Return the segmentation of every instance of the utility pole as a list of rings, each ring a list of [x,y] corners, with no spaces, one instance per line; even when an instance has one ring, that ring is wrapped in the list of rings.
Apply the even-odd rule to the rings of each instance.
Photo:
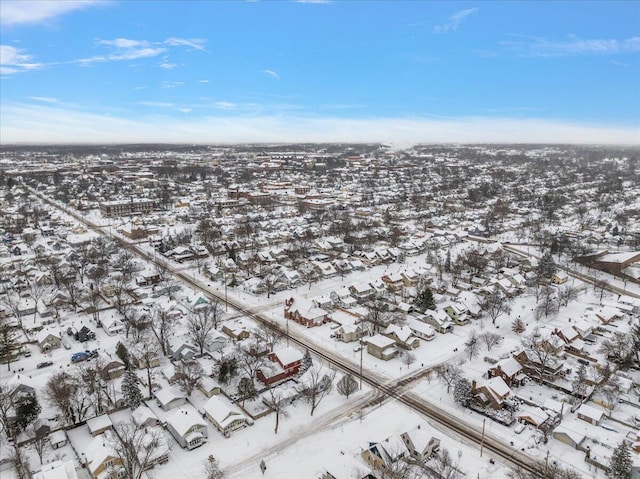
[[[484,444],[485,434],[485,427],[486,419],[487,418],[483,419],[482,433],[481,442],[480,457],[482,457],[483,453]]]

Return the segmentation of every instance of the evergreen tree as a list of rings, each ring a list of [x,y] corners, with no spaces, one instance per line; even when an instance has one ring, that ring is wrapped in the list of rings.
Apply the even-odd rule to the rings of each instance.
[[[313,364],[313,360],[308,349],[307,349],[301,363],[300,371],[300,375],[301,374],[308,370]]]
[[[2,320],[2,324],[0,326],[0,364],[7,364],[7,369],[10,370],[10,364],[18,359],[20,348],[16,331],[6,320]]]
[[[416,306],[421,309],[424,310],[428,309],[433,310],[435,309],[435,302],[431,288],[426,287],[418,292],[415,302]]]
[[[29,394],[20,394],[14,401],[14,407],[16,418],[16,425],[20,430],[24,430],[37,419],[41,411],[41,408],[35,395]]]
[[[523,320],[519,318],[517,318],[512,322],[511,329],[514,333],[515,333],[519,335],[520,334],[526,330],[526,326]]]
[[[537,269],[537,275],[540,280],[544,279],[549,280],[553,274],[557,271],[557,268],[550,251],[547,251],[540,259]]]
[[[451,271],[451,251],[447,249],[447,253],[444,268],[447,273],[450,273]]]
[[[130,370],[126,370],[122,383],[122,392],[125,399],[127,403],[131,409],[136,409],[143,402],[143,397],[140,389],[139,382],[137,376],[134,371]]]
[[[244,377],[240,379],[238,386],[238,394],[242,399],[242,403],[243,407],[246,400],[251,400],[255,399],[258,395],[255,385],[252,379],[248,377]]]
[[[463,377],[458,377],[454,384],[453,396],[455,401],[460,404],[464,407],[468,407],[470,405],[473,398],[472,392],[472,388],[471,384],[469,380]]]
[[[606,476],[610,479],[632,479],[632,460],[629,448],[623,440],[614,450],[609,465],[610,469]]]
[[[130,369],[130,359],[129,354],[126,347],[122,342],[118,342],[115,353],[119,358],[122,362],[127,370]]]

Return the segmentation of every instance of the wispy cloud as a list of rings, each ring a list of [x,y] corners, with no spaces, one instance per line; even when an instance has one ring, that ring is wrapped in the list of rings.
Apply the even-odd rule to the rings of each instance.
[[[280,79],[280,78],[279,74],[272,70],[266,69],[262,72],[269,76],[276,79]]]
[[[31,100],[47,103],[54,104],[58,103],[59,101],[57,98],[51,97],[31,96],[26,97]]]
[[[201,51],[205,51],[204,45],[207,41],[203,39],[187,39],[172,37],[162,42],[166,45],[171,46],[180,46],[189,47]]]
[[[3,0],[1,6],[0,23],[4,26],[9,26],[23,24],[31,24],[44,22],[69,12],[101,3],[105,3],[104,0],[66,0],[62,1],[42,0]]]
[[[0,114],[0,136],[5,144],[21,142],[52,143],[79,143],[170,142],[174,143],[199,142],[241,143],[246,142],[389,142],[396,144],[410,144],[419,142],[470,143],[544,143],[637,144],[640,133],[639,127],[615,127],[605,125],[507,117],[462,117],[449,119],[388,117],[366,118],[312,117],[294,114],[197,116],[172,114],[172,108],[183,114],[192,105],[166,107],[167,116],[156,113],[138,116],[134,119],[109,113],[99,114],[99,110],[81,111],[50,105],[22,104],[3,104]]]
[[[35,69],[42,68],[44,64],[32,62],[33,56],[24,52],[24,50],[8,45],[0,45],[0,75],[9,75]]]
[[[146,40],[139,40],[123,38],[119,38],[108,40],[99,40],[97,44],[111,49],[111,52],[105,55],[98,55],[78,60],[71,63],[76,63],[87,64],[99,62],[119,61],[132,60],[156,57],[167,52],[170,47],[181,47],[194,48],[198,50],[204,50],[203,44],[206,40],[198,39],[184,39],[173,37],[159,42],[153,42]],[[169,62],[167,56],[159,66],[166,69],[171,69],[177,67],[177,64]]]
[[[236,103],[224,101],[217,101],[219,102],[215,102],[215,106],[220,109],[225,110],[235,110],[239,107]]]
[[[514,52],[520,56],[533,57],[556,57],[590,55],[607,55],[627,53],[631,53],[640,51],[640,37],[633,37],[621,40],[615,39],[582,39],[574,36],[570,36],[565,40],[557,41],[551,40],[545,37],[532,37],[520,35],[512,35],[517,40],[499,42],[502,47]]]
[[[189,113],[193,110],[191,107],[181,106],[174,103],[169,102],[151,101],[141,101],[136,104],[157,108],[162,108],[174,110],[183,113]]]
[[[166,69],[168,70],[176,68],[178,65],[174,63],[171,63],[167,61],[162,61],[159,65],[160,68]]]
[[[177,88],[182,86],[186,83],[182,81],[163,81],[161,85],[162,88]]]
[[[477,12],[479,8],[471,8],[469,9],[462,10],[455,13],[449,17],[447,22],[437,25],[433,29],[433,33],[437,33],[439,34],[457,30],[463,21],[469,16]]]
[[[206,79],[202,79],[204,80],[199,80],[199,83],[203,83],[205,84],[210,82],[210,80]]]

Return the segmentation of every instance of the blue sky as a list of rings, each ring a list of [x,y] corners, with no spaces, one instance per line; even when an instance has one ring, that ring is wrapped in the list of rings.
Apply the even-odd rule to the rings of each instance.
[[[475,2],[259,1],[255,2],[87,1],[0,1],[0,141],[5,142],[210,142],[383,141],[401,144],[419,142],[543,142],[640,143],[640,2]]]

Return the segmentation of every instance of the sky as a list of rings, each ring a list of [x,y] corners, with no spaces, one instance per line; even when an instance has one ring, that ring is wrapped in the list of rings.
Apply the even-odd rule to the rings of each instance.
[[[498,142],[640,144],[640,2],[448,1],[228,1],[16,1],[0,0],[0,143],[162,143],[314,142],[463,143]]]

